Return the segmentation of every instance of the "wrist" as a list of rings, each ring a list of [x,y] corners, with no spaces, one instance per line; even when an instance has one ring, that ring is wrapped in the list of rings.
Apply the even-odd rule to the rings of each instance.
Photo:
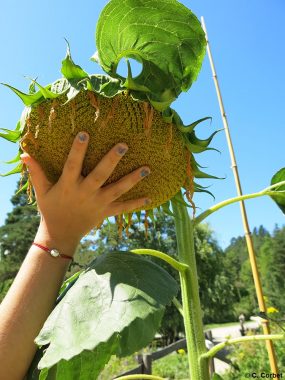
[[[66,255],[70,257],[73,257],[80,240],[78,239],[71,239],[70,237],[66,238],[58,236],[55,236],[49,232],[48,228],[46,227],[45,223],[41,222],[34,240],[34,242],[44,246],[51,250],[54,249],[58,250],[61,254]]]

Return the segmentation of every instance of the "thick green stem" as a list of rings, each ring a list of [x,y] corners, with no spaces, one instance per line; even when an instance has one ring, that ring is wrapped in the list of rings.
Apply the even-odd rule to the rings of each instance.
[[[175,224],[177,241],[177,245],[179,261],[189,266],[189,268],[183,272],[180,272],[181,283],[182,301],[188,356],[190,376],[191,380],[209,380],[209,376],[208,360],[200,361],[198,358],[207,352],[203,330],[202,317],[199,295],[199,289],[194,245],[193,226],[185,206],[177,202],[172,202]]]

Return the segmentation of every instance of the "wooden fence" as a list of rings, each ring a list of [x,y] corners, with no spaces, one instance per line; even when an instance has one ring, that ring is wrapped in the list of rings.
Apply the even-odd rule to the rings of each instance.
[[[140,355],[137,355],[138,366],[117,376],[115,379],[119,377],[134,374],[152,374],[152,362],[156,360],[160,359],[180,349],[186,349],[187,345],[186,344],[186,339],[182,339],[176,342],[175,342],[164,348],[156,351],[152,353]],[[215,357],[224,362],[228,364],[232,365],[232,362],[226,357],[229,351],[224,349],[218,352]],[[209,368],[211,374],[215,372],[214,361],[215,360],[211,359],[209,364]],[[205,331],[205,338],[211,342],[212,342],[212,335],[211,330]]]

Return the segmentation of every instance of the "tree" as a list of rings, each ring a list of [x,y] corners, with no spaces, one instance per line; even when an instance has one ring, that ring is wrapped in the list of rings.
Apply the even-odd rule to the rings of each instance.
[[[224,263],[225,259],[224,254],[222,250],[213,236],[213,232],[207,224],[197,226],[194,235],[195,249],[197,256],[197,266],[200,290],[200,297],[204,314],[204,323],[217,322],[225,322],[233,319],[234,315],[233,305],[235,298],[235,293],[230,271],[226,267]]]
[[[270,304],[280,310],[283,315],[285,312],[285,302],[284,297],[280,296],[284,293],[285,285],[285,226],[282,228],[275,228],[272,238],[267,240],[262,247],[261,254],[261,267],[262,281],[263,279],[265,293],[268,298]]]
[[[236,296],[235,311],[237,317],[241,312],[248,316],[258,313],[258,306],[256,298],[256,292],[254,284],[250,262],[248,257],[248,253],[245,238],[243,237],[238,237],[231,240],[231,244],[225,251],[225,264],[229,271],[231,271],[231,275],[234,281]],[[258,267],[261,275],[261,280],[265,294],[267,295],[275,291],[272,287],[272,282],[269,286],[269,277],[275,277],[274,273],[276,272],[276,263],[273,262],[274,253],[273,252],[273,242],[274,238],[270,234],[262,225],[258,228],[253,229],[252,237],[254,244]],[[276,246],[279,246],[279,241]]]
[[[18,193],[19,182],[15,194],[11,197],[11,202],[14,206],[12,211],[8,214],[4,225],[0,227],[0,281],[1,285],[0,290],[0,301],[4,297],[13,281],[28,250],[33,240],[39,224],[40,218],[38,214],[36,206],[28,204],[27,194],[24,192]]]

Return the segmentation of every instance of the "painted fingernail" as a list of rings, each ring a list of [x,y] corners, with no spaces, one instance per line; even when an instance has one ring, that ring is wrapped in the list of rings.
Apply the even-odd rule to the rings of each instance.
[[[148,169],[144,169],[146,168],[142,169],[140,173],[141,177],[144,177],[150,174],[150,170]]]
[[[116,149],[117,153],[122,156],[127,152],[128,148],[128,147],[121,145],[119,145]]]
[[[151,204],[151,199],[145,199],[144,204],[147,205]]]
[[[88,134],[84,132],[80,132],[78,135],[78,140],[82,143],[86,142],[88,139]]]

